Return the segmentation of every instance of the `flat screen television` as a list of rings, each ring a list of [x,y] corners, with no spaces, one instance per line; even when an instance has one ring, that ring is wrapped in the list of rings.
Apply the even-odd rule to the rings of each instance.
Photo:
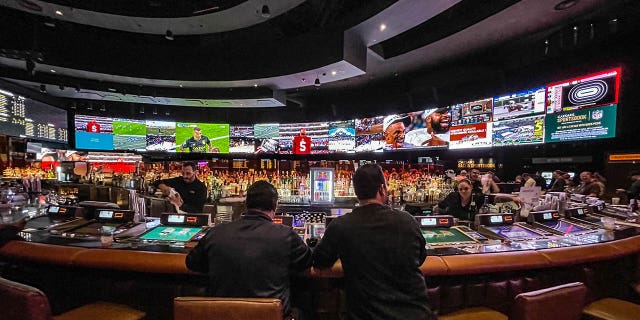
[[[546,94],[545,87],[535,89],[527,90],[509,95],[501,96],[493,98],[493,121],[529,116],[546,112],[545,111],[545,100]]]
[[[68,143],[68,132],[67,111],[44,103],[15,94],[9,91],[0,89],[0,134],[18,137],[24,137],[38,140],[64,143]]]
[[[279,153],[279,144],[278,140],[280,136],[279,131],[279,124],[275,124],[254,124],[253,128],[254,130],[254,136],[257,140],[255,141],[257,142],[256,153],[276,154]]]
[[[168,121],[156,121],[148,120],[145,122],[146,138],[146,151],[156,151],[175,152],[176,148],[176,122]]]
[[[476,148],[491,147],[492,143],[492,123],[479,123],[452,127],[450,131],[450,149],[461,149]]]
[[[616,136],[617,105],[607,105],[598,107],[558,113],[547,114],[545,121],[545,142],[556,142],[612,138]]]
[[[356,152],[382,151],[385,145],[383,130],[383,124],[384,116],[379,116],[377,117],[356,119],[355,124]]]
[[[492,121],[493,98],[488,98],[451,106],[451,126],[458,126],[480,123],[484,123]]]
[[[544,123],[545,115],[537,115],[537,116],[513,119],[494,122],[492,125],[492,142],[493,146],[507,146],[531,144],[544,143]]]
[[[113,129],[113,150],[135,150],[142,151],[146,150],[146,121],[141,120],[114,118],[112,123]]]
[[[547,86],[547,93],[546,110],[547,114],[566,112],[579,110],[618,103],[621,68],[617,68],[608,70],[551,84]]]
[[[329,134],[329,122],[312,122],[310,123],[291,123],[279,125],[279,154],[325,154],[329,153],[328,145],[329,141],[328,132]]]
[[[346,121],[339,121],[329,122],[328,137],[328,150],[331,152],[354,152],[356,147],[355,137],[356,133],[355,128],[355,120],[348,120]]]
[[[411,149],[420,148],[446,148],[449,146],[450,138],[451,119],[450,108],[446,107],[442,108],[435,108],[414,112],[407,113],[410,121],[406,127],[404,139],[406,146],[405,148]]]
[[[114,150],[113,123],[113,118],[105,117],[82,115],[75,115],[75,147],[79,149],[106,150]]]
[[[197,153],[229,153],[229,140],[230,128],[229,124],[197,123],[176,122],[176,152]]]
[[[252,126],[230,125],[230,142],[229,153],[248,153],[250,154],[256,151],[257,144],[257,140],[254,135],[254,127]]]

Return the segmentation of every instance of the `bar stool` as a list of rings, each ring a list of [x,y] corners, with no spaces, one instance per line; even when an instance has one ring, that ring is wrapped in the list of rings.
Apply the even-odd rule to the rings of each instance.
[[[614,298],[605,298],[593,302],[583,309],[583,315],[585,319],[602,320],[632,320],[640,318],[640,305],[626,301]]]
[[[266,298],[232,298],[210,297],[176,297],[174,300],[174,320],[282,320],[282,308],[280,299]]]
[[[534,291],[518,294],[515,298],[515,302],[511,314],[510,320],[548,320],[552,319],[577,320],[581,318],[582,310],[586,301],[587,288],[582,282],[575,282]]]
[[[464,319],[473,320],[508,320],[508,317],[504,314],[489,308],[483,307],[474,307],[460,310],[444,315],[438,316],[438,320],[466,320]]]
[[[108,320],[112,319],[127,320],[137,320],[145,318],[145,313],[141,311],[123,305],[105,302],[98,302],[82,306],[57,316],[52,316],[48,298],[41,290],[30,286],[5,279],[0,277],[0,311],[4,320],[83,320],[87,319],[98,320]]]

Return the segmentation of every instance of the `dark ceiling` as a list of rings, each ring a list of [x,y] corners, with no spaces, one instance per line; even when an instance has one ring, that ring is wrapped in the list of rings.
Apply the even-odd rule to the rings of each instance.
[[[524,53],[517,60],[500,49],[542,48],[545,40],[554,40],[574,26],[581,27],[579,37],[584,37],[611,20],[638,11],[637,0],[498,0],[488,1],[466,0],[343,0],[203,0],[199,1],[163,0],[62,0],[48,1],[26,0],[0,0],[0,78],[38,94],[43,83],[48,97],[58,105],[69,107],[94,102],[132,111],[135,105],[152,104],[162,108],[229,107],[235,108],[214,112],[229,114],[237,111],[237,107],[268,107],[280,105],[286,111],[308,107],[319,94],[326,97],[355,96],[373,86],[378,89],[397,79],[403,79],[401,86],[420,78],[432,78],[434,74],[465,75],[486,70],[478,67],[500,52],[505,64],[526,64]],[[472,62],[464,59],[480,55],[485,60]],[[455,68],[455,64],[469,66],[465,71]],[[340,111],[333,106],[332,115],[339,117]],[[449,77],[443,77],[440,82],[454,81]]]

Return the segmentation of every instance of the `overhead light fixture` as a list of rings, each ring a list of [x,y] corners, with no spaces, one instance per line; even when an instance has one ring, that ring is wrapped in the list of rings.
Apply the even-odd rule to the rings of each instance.
[[[254,87],[257,88],[258,86],[258,84],[254,84]]]
[[[106,106],[105,108],[104,102],[100,107],[100,109],[98,109],[102,112],[105,112],[106,110]]]
[[[314,86],[319,87],[321,84],[320,79],[317,77],[314,82]]]
[[[81,89],[79,85],[76,85],[75,87],[75,91],[79,93]]]
[[[56,73],[56,70],[54,69],[50,69],[51,74],[52,73]]]
[[[87,107],[87,111],[88,110],[92,111],[93,110],[93,106],[91,102],[90,101]]]
[[[46,85],[44,84],[40,84],[39,88],[40,92],[45,93],[46,93]]]
[[[564,0],[555,5],[554,8],[555,10],[560,11],[568,9],[576,5],[579,1],[580,0]]]
[[[166,110],[165,113],[166,116],[169,116],[170,115],[170,111],[168,110]]]
[[[170,40],[174,40],[174,35],[172,31],[171,30],[167,30],[165,34],[165,39]]]
[[[387,28],[386,24],[380,24],[379,29],[381,31],[382,31],[386,30],[386,26]]]
[[[48,27],[54,28],[56,27],[56,23],[55,19],[54,19],[50,17],[44,17],[44,25]]]
[[[268,5],[263,5],[260,11],[261,16],[265,18],[269,18],[271,15],[270,9]]]
[[[58,86],[60,90],[64,90],[65,89],[64,85],[60,84],[58,85],[60,86]]]
[[[140,112],[140,114],[144,114],[145,113],[144,108],[144,106],[140,106],[139,114]]]
[[[56,10],[55,13],[56,15],[63,16],[63,12],[59,10]]]
[[[153,115],[157,115],[158,113],[157,107],[154,107],[153,110]]]

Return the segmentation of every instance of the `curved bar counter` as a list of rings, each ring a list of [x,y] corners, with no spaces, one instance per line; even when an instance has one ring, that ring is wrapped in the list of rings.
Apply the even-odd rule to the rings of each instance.
[[[629,238],[594,244],[560,248],[444,256],[429,256],[420,268],[426,274],[431,306],[442,313],[474,305],[485,305],[507,313],[513,297],[518,293],[569,281],[583,281],[590,287],[592,298],[609,295],[627,298],[633,294],[629,286],[637,273],[638,255],[640,251],[640,235]],[[130,249],[93,248],[47,244],[24,241],[11,241],[0,249],[0,264],[3,276],[38,286],[49,295],[55,312],[63,311],[85,300],[108,299],[126,303],[145,310],[152,319],[171,319],[171,300],[176,296],[204,294],[206,280],[203,275],[190,272],[184,264],[186,253],[155,252]],[[326,318],[337,318],[339,313],[344,311],[344,303],[340,298],[342,268],[339,260],[332,268],[325,270],[312,269],[294,280],[292,292],[304,292],[309,301],[297,302]]]

